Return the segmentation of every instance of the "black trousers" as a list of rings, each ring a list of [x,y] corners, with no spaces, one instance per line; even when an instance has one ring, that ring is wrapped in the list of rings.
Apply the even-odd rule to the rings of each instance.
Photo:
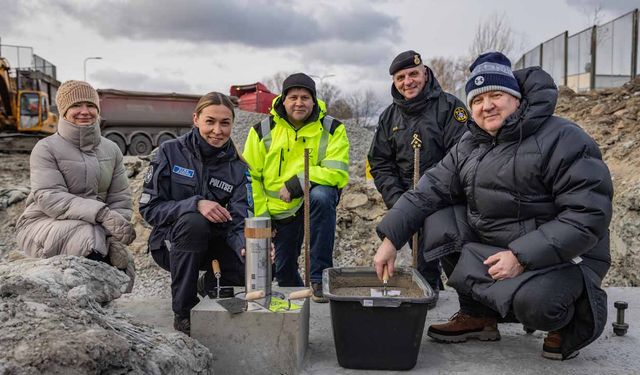
[[[161,267],[171,273],[172,307],[174,313],[183,318],[190,316],[190,311],[199,301],[197,294],[197,281],[200,269],[206,271],[205,278],[205,286],[208,290],[216,284],[211,265],[211,260],[218,259],[221,269],[220,286],[244,286],[245,267],[242,259],[226,243],[227,225],[211,223],[199,213],[195,212],[182,215],[173,225],[167,237],[170,244],[170,250],[164,246],[160,249],[151,252],[154,261]]]
[[[545,331],[559,330],[568,324],[574,317],[576,300],[581,296],[584,290],[584,283],[582,273],[577,265],[573,265],[537,276],[524,283],[515,294],[512,305],[512,310],[508,315],[506,321],[518,321],[528,328]],[[469,315],[477,317],[499,317],[497,312],[479,302],[475,301],[470,295],[459,294],[460,310]]]
[[[444,286],[441,280],[441,274],[443,270],[445,274],[448,278],[449,277],[456,265],[460,255],[460,252],[455,252],[434,260],[427,262],[424,257],[424,251],[419,251],[417,258],[417,270],[429,284],[436,294],[440,290],[444,290]],[[423,243],[422,231],[420,234],[418,243],[421,244]],[[413,244],[412,237],[409,242],[409,246],[412,250]]]

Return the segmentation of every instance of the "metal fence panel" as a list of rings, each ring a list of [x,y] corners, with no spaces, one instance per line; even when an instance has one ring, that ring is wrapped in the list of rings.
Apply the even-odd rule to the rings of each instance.
[[[540,44],[533,49],[525,54],[524,57],[524,67],[539,66],[540,66],[540,61],[541,49]]]
[[[33,63],[33,51],[31,47],[27,47],[10,45],[0,45],[0,51],[1,55],[9,61],[11,68],[16,69],[27,69],[32,67]]]
[[[33,56],[33,68],[38,71],[42,72],[54,78],[56,78],[56,68],[53,64],[41,57],[35,54]]]
[[[576,92],[589,90],[590,86],[591,72],[591,49],[592,29],[590,28],[568,38],[567,74],[567,86]]]
[[[602,25],[597,28],[596,41],[596,67],[595,88],[617,87],[620,86],[631,79],[631,62],[633,19],[632,13],[628,14],[606,24]]]
[[[524,64],[524,56],[522,56],[514,65],[514,70],[523,69],[525,67]]]
[[[565,85],[565,33],[561,34],[542,44],[542,68],[551,75],[557,85]]]

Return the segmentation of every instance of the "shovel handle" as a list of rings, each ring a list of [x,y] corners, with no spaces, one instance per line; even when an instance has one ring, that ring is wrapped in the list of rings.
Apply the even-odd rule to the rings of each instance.
[[[313,292],[311,289],[303,289],[305,290],[296,291],[289,294],[288,299],[290,300],[307,298],[312,296]]]
[[[386,284],[388,283],[389,277],[389,273],[387,265],[385,264],[383,268],[383,283]]]
[[[214,275],[216,278],[220,278],[221,277],[221,273],[220,266],[218,260],[214,260],[216,259],[212,260],[212,267],[214,274]]]
[[[247,301],[251,301],[265,297],[265,293],[264,290],[260,290],[256,291],[250,292],[245,295],[245,300]]]

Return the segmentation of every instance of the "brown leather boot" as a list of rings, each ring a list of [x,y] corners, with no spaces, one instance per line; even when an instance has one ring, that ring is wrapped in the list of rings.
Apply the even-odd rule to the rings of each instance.
[[[430,326],[428,330],[428,336],[439,342],[450,343],[455,343],[464,342],[469,338],[474,338],[483,341],[495,341],[500,339],[500,334],[497,328],[497,318],[480,318],[471,316],[459,311],[450,318],[448,322],[441,324],[435,324]]]
[[[543,347],[542,356],[545,358],[555,360],[567,360],[575,357],[579,354],[578,350],[566,356],[563,356],[561,349],[562,337],[561,333],[558,331],[549,331],[543,342]]]

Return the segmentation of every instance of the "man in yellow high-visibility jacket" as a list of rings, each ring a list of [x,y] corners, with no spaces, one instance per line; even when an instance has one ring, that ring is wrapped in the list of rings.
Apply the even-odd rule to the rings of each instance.
[[[307,74],[297,73],[287,77],[283,83],[282,94],[274,99],[270,116],[250,129],[244,149],[243,156],[249,165],[251,173],[255,215],[271,217],[275,231],[274,243],[275,249],[276,278],[280,286],[303,286],[302,280],[298,272],[298,261],[303,239],[303,216],[304,148],[310,148],[310,213],[311,233],[310,246],[311,252],[310,279],[314,293],[313,300],[317,302],[326,302],[322,293],[322,270],[331,267],[336,223],[336,209],[341,189],[348,183],[349,144],[344,124],[326,114],[325,103],[317,99],[315,83]]]

